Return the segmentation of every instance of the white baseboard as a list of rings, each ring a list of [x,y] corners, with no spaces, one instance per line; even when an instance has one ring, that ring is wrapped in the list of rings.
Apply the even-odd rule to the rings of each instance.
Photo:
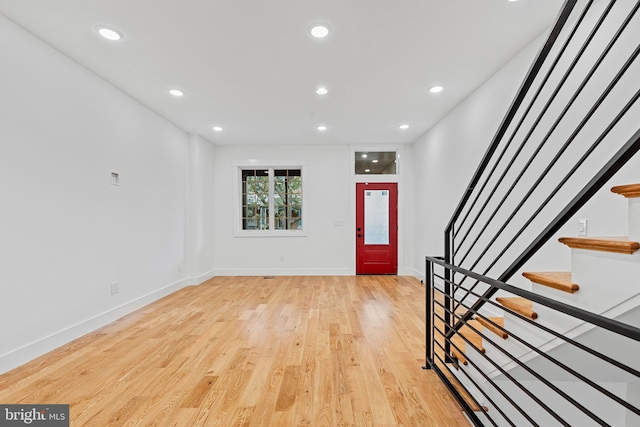
[[[271,269],[267,268],[261,269],[219,269],[211,272],[198,278],[191,284],[199,284],[213,277],[220,276],[264,276],[268,275],[275,276],[355,276],[356,274],[354,270],[350,268],[322,269]],[[423,282],[425,275],[414,269],[409,268],[398,271],[398,276],[412,276]]]
[[[307,269],[303,268],[294,268],[290,269],[280,268],[262,268],[250,269],[244,268],[240,269],[228,268],[215,270],[215,276],[350,276],[355,275],[355,272],[348,268],[337,268],[333,269],[329,268],[325,269],[317,269],[311,268]]]
[[[196,277],[190,277],[189,281],[190,285],[199,285],[216,276],[214,270],[212,270],[204,274],[200,275]]]
[[[0,375],[40,356],[106,325],[130,313],[189,285],[191,279],[184,279],[133,300],[64,329],[0,356]]]
[[[422,272],[415,269],[410,269],[409,271],[408,269],[406,275],[414,276],[414,277],[423,282],[425,281],[425,274]]]

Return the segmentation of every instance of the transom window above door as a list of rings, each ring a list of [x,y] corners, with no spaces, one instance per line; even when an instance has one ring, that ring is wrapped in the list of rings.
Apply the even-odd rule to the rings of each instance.
[[[397,153],[394,151],[355,151],[355,174],[360,175],[397,175]]]

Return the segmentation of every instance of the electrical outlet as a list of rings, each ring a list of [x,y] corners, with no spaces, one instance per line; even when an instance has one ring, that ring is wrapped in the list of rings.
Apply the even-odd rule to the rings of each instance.
[[[119,282],[116,282],[111,284],[111,295],[114,295],[119,293]]]
[[[579,219],[578,222],[578,235],[581,236],[587,236],[587,219]]]
[[[118,186],[120,185],[120,181],[119,174],[120,173],[112,171],[111,174],[111,179],[110,181],[111,185]]]
[[[284,261],[284,255],[280,255],[280,261]]]
[[[182,265],[180,264],[178,264],[177,269],[178,272],[182,272]]]

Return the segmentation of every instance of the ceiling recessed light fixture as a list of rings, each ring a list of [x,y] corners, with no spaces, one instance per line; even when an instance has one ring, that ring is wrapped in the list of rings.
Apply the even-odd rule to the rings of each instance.
[[[113,41],[117,41],[122,39],[123,37],[122,33],[116,29],[105,26],[97,26],[96,29],[99,34],[104,38]]]
[[[170,94],[176,97],[180,97],[184,95],[184,93],[182,90],[176,89],[173,89],[169,90],[169,92]]]
[[[221,132],[223,129],[222,127],[218,126],[212,126],[212,129],[217,132]]]
[[[316,127],[318,131],[323,131],[327,130],[327,126],[325,125],[320,125]]]
[[[362,154],[361,158],[362,157],[363,158],[367,158],[367,154],[366,153]]]
[[[316,91],[316,93],[320,95],[324,95],[328,93],[328,90],[324,87],[319,87]]]
[[[312,25],[311,24],[309,31],[313,37],[318,38],[323,38],[327,36],[330,32],[330,27],[328,24],[322,23],[316,23]]]
[[[378,159],[374,159],[373,158],[372,163],[378,163],[379,160]]]
[[[429,90],[429,92],[434,93],[438,93],[443,91],[444,89],[444,87],[438,85],[431,87]]]
[[[409,128],[409,125],[407,124],[403,124],[399,126],[399,129],[405,130]]]
[[[365,172],[368,173],[370,172],[370,169],[365,169]]]

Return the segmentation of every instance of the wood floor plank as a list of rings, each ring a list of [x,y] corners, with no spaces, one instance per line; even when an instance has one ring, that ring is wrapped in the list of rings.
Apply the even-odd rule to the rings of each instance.
[[[434,373],[420,369],[424,362],[424,289],[415,278],[392,276],[359,276],[355,277],[276,277],[267,281],[261,277],[218,277],[198,286],[187,287],[16,369],[0,376],[0,401],[4,403],[69,403],[72,426],[340,426],[468,426],[458,406]]]

